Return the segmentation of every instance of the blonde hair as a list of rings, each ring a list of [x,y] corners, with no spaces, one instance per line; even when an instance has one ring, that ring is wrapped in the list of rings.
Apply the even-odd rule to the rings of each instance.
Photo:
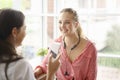
[[[81,26],[80,26],[78,14],[77,13],[74,9],[70,8],[65,8],[61,10],[60,13],[67,12],[73,15],[73,20],[79,23],[76,31],[77,31],[77,33],[80,37],[84,37]]]

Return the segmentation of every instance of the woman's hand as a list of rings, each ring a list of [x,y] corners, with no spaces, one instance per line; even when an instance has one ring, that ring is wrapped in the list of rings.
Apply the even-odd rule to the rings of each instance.
[[[40,66],[37,66],[35,70],[34,71],[34,75],[36,79],[40,77],[41,74],[43,74],[41,69]]]
[[[59,53],[56,58],[52,58],[52,53],[49,58],[47,70],[48,70],[47,75],[47,80],[52,80],[54,76],[55,73],[59,67],[60,63],[59,61],[60,55]]]

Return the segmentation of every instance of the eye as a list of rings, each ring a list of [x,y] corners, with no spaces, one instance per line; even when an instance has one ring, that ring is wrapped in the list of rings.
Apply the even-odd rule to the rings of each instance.
[[[70,23],[71,22],[67,21],[63,24],[67,25],[70,24]]]
[[[60,21],[57,23],[61,24],[63,22]]]
[[[65,22],[65,24],[70,24],[70,22]]]

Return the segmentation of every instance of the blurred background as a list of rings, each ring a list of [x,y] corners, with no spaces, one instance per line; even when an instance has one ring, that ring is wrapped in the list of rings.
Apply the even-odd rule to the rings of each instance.
[[[3,8],[11,8],[15,9],[20,10],[24,13],[26,17],[27,33],[22,45],[17,49],[19,53],[25,57],[31,64],[33,68],[42,61],[43,57],[46,55],[47,51],[47,47],[50,43],[53,40],[59,36],[60,34],[58,26],[58,17],[59,13],[62,9],[66,7],[70,7],[74,9],[78,12],[79,16],[80,23],[84,33],[88,38],[94,42],[98,52],[98,73],[97,80],[120,80],[120,36],[119,38],[120,32],[120,0],[0,0],[0,9]]]

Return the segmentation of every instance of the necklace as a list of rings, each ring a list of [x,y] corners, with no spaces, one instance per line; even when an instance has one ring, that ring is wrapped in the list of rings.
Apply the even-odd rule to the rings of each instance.
[[[78,46],[80,42],[80,37],[78,33],[79,38],[78,42],[72,47],[71,46],[70,52]],[[69,76],[69,74],[67,70],[67,64],[66,66],[66,71],[64,73],[65,76]],[[66,44],[64,40],[66,38],[63,39],[64,43],[64,49],[66,49]],[[73,77],[73,79],[74,79],[74,78]]]
[[[71,50],[75,49],[79,44],[80,42],[80,36],[78,34],[79,38],[79,39],[77,43],[72,47],[71,47],[70,51]],[[64,47],[66,50],[66,44],[64,40],[66,38],[63,39],[64,43]]]

